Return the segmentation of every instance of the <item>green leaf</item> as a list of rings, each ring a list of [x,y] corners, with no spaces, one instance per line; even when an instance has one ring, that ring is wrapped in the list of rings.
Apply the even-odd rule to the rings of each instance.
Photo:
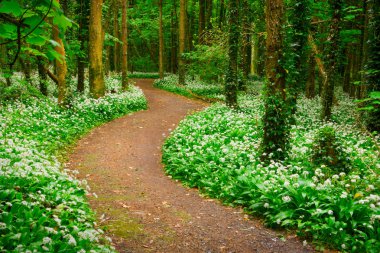
[[[375,91],[370,93],[370,97],[374,99],[380,99],[380,91]]]
[[[59,27],[61,29],[65,31],[67,28],[72,26],[72,21],[63,15],[56,15],[55,17],[54,15],[53,23]]]
[[[33,45],[39,46],[43,46],[46,42],[47,40],[48,42],[48,38],[41,36],[30,36],[32,37],[27,37],[27,40],[26,38],[27,43],[29,43]]]
[[[22,13],[22,9],[19,4],[16,0],[9,0],[0,3],[0,12],[2,13],[11,14],[16,17],[20,16]]]

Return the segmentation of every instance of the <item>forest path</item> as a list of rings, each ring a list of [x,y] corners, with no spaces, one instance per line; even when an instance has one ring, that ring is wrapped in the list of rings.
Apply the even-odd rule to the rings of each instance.
[[[92,192],[97,194],[98,198],[90,197],[90,204],[97,213],[99,224],[106,226],[115,246],[119,252],[160,252],[164,253],[181,252],[312,252],[311,247],[304,247],[298,239],[293,236],[285,236],[286,241],[281,240],[279,232],[264,228],[260,222],[247,219],[240,209],[223,206],[216,201],[201,197],[197,190],[187,188],[165,176],[161,162],[161,146],[170,129],[174,129],[179,121],[189,113],[204,108],[207,104],[189,99],[164,91],[152,87],[153,80],[137,80],[137,86],[142,88],[148,100],[149,109],[120,118],[95,129],[80,141],[70,158],[69,167],[80,171],[79,178],[88,180]]]

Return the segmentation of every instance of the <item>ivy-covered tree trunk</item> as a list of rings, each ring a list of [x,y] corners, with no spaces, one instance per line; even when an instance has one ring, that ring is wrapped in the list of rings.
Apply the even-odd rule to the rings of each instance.
[[[90,66],[89,70],[90,82],[90,92],[93,98],[98,98],[104,96],[105,90],[103,71],[102,55],[103,43],[102,18],[102,8],[103,0],[91,0],[90,11],[89,36],[89,54]]]
[[[250,46],[250,23],[249,16],[247,15],[242,15],[242,40],[241,45],[242,43],[241,50],[241,68],[243,73],[243,77],[241,81],[240,83],[239,81],[239,90],[245,90],[246,88],[248,76],[250,68],[250,51],[251,53]],[[248,4],[248,0],[243,0],[242,13],[250,13],[250,9]]]
[[[162,0],[159,0],[159,75],[161,79],[164,77],[164,42],[163,27],[162,8]]]
[[[211,0],[206,0],[206,4],[205,21],[205,29],[209,30],[210,29],[212,28],[212,24],[211,22],[213,6],[213,1]]]
[[[185,51],[186,35],[186,12],[187,0],[180,0],[180,6],[179,35],[179,56],[178,60],[179,74],[179,84],[184,85],[185,85],[185,78],[186,70],[185,61],[183,55]]]
[[[263,118],[263,129],[264,131],[261,149],[262,153],[262,160],[266,162],[270,159],[277,160],[281,160],[285,158],[288,140],[287,111],[285,99],[286,99],[285,84],[286,73],[282,65],[283,63],[283,33],[282,29],[284,22],[284,5],[283,0],[272,0],[270,1],[266,1],[266,30],[267,34],[266,45],[266,75],[267,79],[266,83],[265,112]]]
[[[237,77],[238,63],[238,57],[239,37],[240,35],[238,19],[239,21],[239,0],[231,0],[229,4],[229,32],[228,55],[229,57],[228,68],[226,76],[225,90],[226,102],[227,106],[234,108],[238,107],[237,106],[237,95],[238,81]]]
[[[259,52],[259,41],[258,36],[255,31],[254,31],[251,36],[251,57],[250,70],[250,74],[256,76],[258,75],[258,70]]]
[[[127,21],[128,1],[123,0],[125,1],[122,1],[122,44],[123,42],[122,49],[122,77],[122,87],[125,91],[128,87],[128,30]]]
[[[322,112],[321,116],[322,120],[330,120],[331,116],[332,107],[334,94],[335,80],[335,75],[337,74],[338,66],[338,59],[340,52],[341,45],[340,47],[341,13],[343,4],[343,0],[329,0],[330,4],[334,12],[329,29],[329,32],[327,40],[326,60],[327,70],[326,68],[327,77],[323,85],[322,100]]]
[[[66,82],[65,77],[66,79],[67,68],[65,50],[63,42],[61,38],[59,28],[55,25],[53,25],[53,39],[58,43],[55,47],[55,51],[60,55],[60,59],[55,61],[57,74],[56,75],[58,83],[58,104],[61,104],[65,102],[66,94]]]
[[[309,58],[308,67],[307,79],[306,84],[306,97],[310,99],[314,98],[316,94],[315,87],[315,71],[316,63],[314,57],[315,57],[313,53],[312,53]]]

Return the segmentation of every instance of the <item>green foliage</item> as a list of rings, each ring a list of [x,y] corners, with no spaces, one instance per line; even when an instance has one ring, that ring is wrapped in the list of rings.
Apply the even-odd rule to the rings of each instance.
[[[351,165],[347,159],[347,154],[344,153],[339,141],[336,136],[335,129],[329,125],[318,130],[314,138],[314,143],[312,153],[312,160],[313,164],[317,167],[321,167],[322,165],[327,166],[323,172],[328,177],[334,174],[338,174],[341,172],[349,173],[349,169]]]
[[[240,111],[231,110],[217,103],[203,111],[187,117],[166,141],[163,150],[163,160],[167,173],[190,187],[196,187],[211,197],[218,198],[228,205],[244,206],[247,212],[263,216],[268,226],[296,229],[298,234],[317,243],[318,248],[331,247],[344,251],[355,252],[378,252],[380,248],[380,165],[378,148],[379,138],[370,139],[360,129],[352,126],[357,116],[354,102],[338,92],[337,96],[341,102],[333,111],[334,123],[325,123],[319,119],[321,108],[320,98],[310,99],[300,97],[295,118],[297,124],[290,129],[290,145],[287,159],[278,161],[271,160],[268,164],[261,162],[259,149],[262,132],[262,118],[264,111],[264,101],[259,97],[242,97],[240,103]],[[317,167],[313,162],[314,142],[319,132],[321,136],[332,136],[335,132],[335,144],[340,147],[348,166],[349,174],[343,172],[332,174],[338,170],[332,166],[329,174],[324,164]]]
[[[63,252],[114,252],[113,248],[108,246],[102,230],[96,225],[93,213],[87,201],[86,195],[92,194],[84,181],[75,180],[76,171],[62,170],[62,165],[57,159],[57,154],[62,154],[65,149],[93,127],[128,113],[146,108],[146,101],[140,89],[134,87],[125,93],[116,93],[108,94],[99,100],[75,96],[70,108],[63,108],[58,106],[55,101],[45,98],[40,99],[29,96],[25,99],[2,103],[0,113],[0,252],[26,252],[30,251]]]

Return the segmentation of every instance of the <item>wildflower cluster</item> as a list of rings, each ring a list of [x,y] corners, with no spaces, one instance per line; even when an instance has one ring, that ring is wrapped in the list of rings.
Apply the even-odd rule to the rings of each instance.
[[[339,92],[340,105],[335,108],[333,114],[334,123],[327,123],[319,120],[320,110],[319,98],[311,100],[304,98],[299,98],[295,124],[291,130],[289,156],[283,161],[272,161],[268,164],[261,163],[259,150],[262,133],[263,102],[259,96],[240,96],[241,111],[233,111],[221,104],[215,104],[201,112],[187,117],[165,142],[163,158],[167,173],[191,187],[197,187],[210,196],[221,199],[225,203],[244,206],[248,212],[264,216],[267,225],[296,229],[299,235],[311,239],[322,247],[326,245],[342,250],[357,252],[380,252],[380,183],[379,137],[369,137],[357,126],[355,106],[351,100]],[[333,168],[334,163],[313,162],[316,137],[322,129],[334,129],[336,143],[344,154],[345,170],[340,171]],[[274,154],[264,154],[270,157]]]
[[[72,144],[81,136],[95,126],[130,112],[146,108],[146,101],[141,90],[133,86],[127,93],[109,94],[102,98],[97,100],[84,97],[75,98],[71,103],[69,108],[58,107],[53,99],[40,99],[31,97],[2,104],[0,112],[0,252],[114,252],[111,246],[106,246],[107,237],[103,236],[103,231],[97,227],[93,214],[86,200],[86,194],[90,194],[90,190],[85,182],[75,179],[76,172],[63,169],[57,157],[68,145]]]

